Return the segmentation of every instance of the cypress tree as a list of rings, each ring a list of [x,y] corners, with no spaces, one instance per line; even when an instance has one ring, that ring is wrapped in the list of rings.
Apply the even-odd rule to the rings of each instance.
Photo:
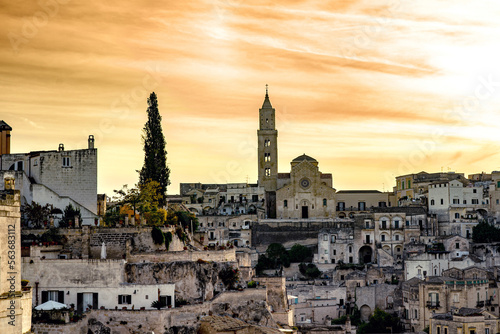
[[[147,101],[148,105],[147,113],[148,115],[148,120],[144,126],[142,138],[144,146],[144,152],[145,154],[143,167],[140,172],[140,177],[139,184],[144,185],[150,181],[157,181],[160,185],[158,194],[160,197],[159,201],[160,205],[165,205],[166,201],[166,193],[167,187],[170,183],[169,178],[170,171],[166,164],[166,158],[165,139],[162,131],[161,120],[161,116],[158,109],[158,103],[156,94],[153,91]]]

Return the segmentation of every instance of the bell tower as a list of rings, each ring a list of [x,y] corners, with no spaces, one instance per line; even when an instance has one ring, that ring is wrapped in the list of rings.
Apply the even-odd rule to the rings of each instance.
[[[258,182],[259,186],[263,186],[266,192],[266,204],[268,216],[270,218],[274,218],[276,214],[275,206],[275,202],[277,186],[278,162],[278,152],[277,139],[278,133],[276,129],[275,118],[275,109],[273,108],[269,99],[268,90],[268,85],[266,85],[266,95],[262,106],[259,110],[259,130],[257,131],[258,139]]]

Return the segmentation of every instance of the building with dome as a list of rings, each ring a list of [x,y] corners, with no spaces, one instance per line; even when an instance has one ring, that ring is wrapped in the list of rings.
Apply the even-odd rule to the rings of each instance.
[[[268,218],[280,218],[287,219],[300,218],[304,219],[313,218],[330,218],[335,217],[335,190],[332,186],[332,175],[319,172],[318,161],[304,153],[291,161],[291,168],[289,173],[278,173],[278,146],[277,141],[278,133],[275,126],[275,109],[272,107],[266,87],[266,93],[263,105],[259,112],[258,149],[258,185],[264,187],[266,195],[266,212]]]

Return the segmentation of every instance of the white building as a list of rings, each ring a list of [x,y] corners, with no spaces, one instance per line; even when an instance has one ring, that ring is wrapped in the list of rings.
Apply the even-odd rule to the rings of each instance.
[[[478,212],[484,216],[489,207],[489,198],[483,195],[483,187],[464,187],[464,184],[458,180],[453,180],[448,182],[438,182],[429,185],[429,214],[436,214],[440,223],[451,223],[466,219],[471,212]],[[443,224],[443,228],[440,234],[450,234],[451,231]]]
[[[59,149],[50,151],[35,151],[27,153],[0,155],[0,175],[3,179],[4,174],[10,174],[15,177],[17,186],[21,193],[21,204],[36,202],[42,205],[50,204],[55,208],[62,210],[70,204],[74,207],[80,208],[83,224],[93,224],[97,213],[97,150],[94,146],[94,138],[91,134],[88,139],[88,149],[83,149],[66,151],[63,144],[59,144]]]

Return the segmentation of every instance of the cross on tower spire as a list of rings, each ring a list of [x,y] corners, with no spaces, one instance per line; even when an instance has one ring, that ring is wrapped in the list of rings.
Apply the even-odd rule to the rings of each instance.
[[[268,97],[268,84],[266,84],[266,97]]]

